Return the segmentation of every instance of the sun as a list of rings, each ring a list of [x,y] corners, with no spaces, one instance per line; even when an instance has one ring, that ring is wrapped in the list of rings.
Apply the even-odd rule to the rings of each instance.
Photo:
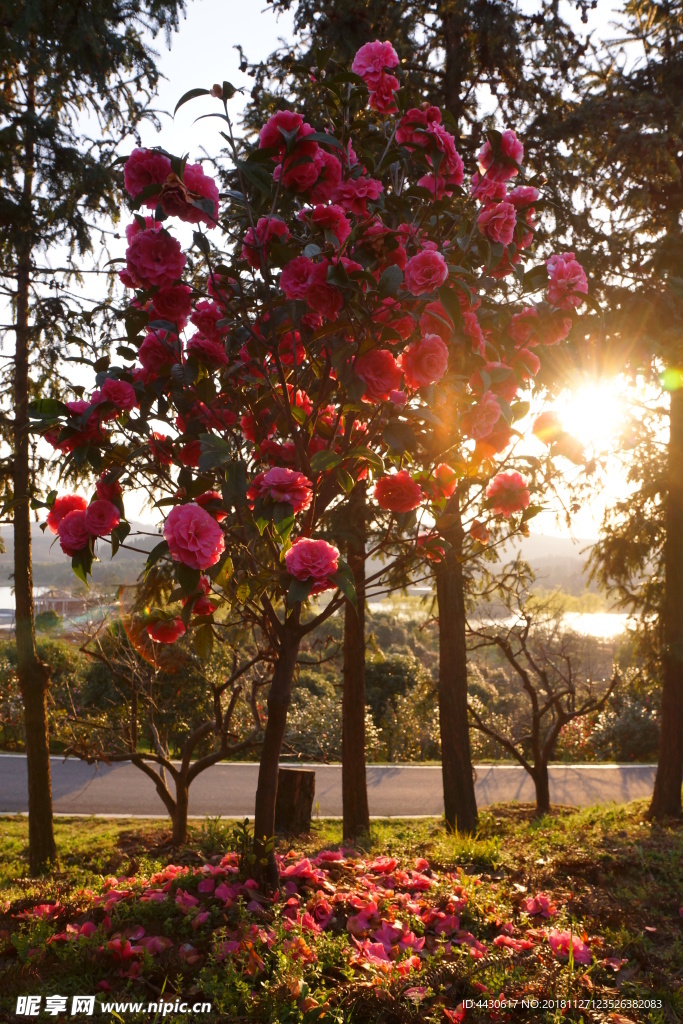
[[[563,428],[594,454],[604,453],[613,449],[618,435],[623,424],[626,410],[624,394],[625,390],[624,383],[620,378],[586,381],[560,395],[553,406],[559,417]]]

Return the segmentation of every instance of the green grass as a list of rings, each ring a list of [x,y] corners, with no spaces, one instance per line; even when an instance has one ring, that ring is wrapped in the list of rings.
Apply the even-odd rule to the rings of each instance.
[[[436,872],[459,870],[460,877],[480,880],[472,898],[472,930],[480,926],[485,942],[492,940],[495,919],[510,920],[522,893],[546,892],[562,909],[557,924],[587,935],[595,956],[617,956],[629,961],[616,975],[594,963],[586,975],[567,966],[554,973],[547,967],[547,996],[564,996],[570,983],[585,998],[620,1000],[661,999],[662,1008],[624,1008],[512,1013],[514,1021],[579,1021],[615,1024],[609,1013],[620,1012],[627,1021],[669,1024],[683,1019],[683,943],[679,908],[683,903],[683,830],[681,823],[657,824],[644,820],[645,802],[579,811],[558,810],[556,817],[535,821],[528,805],[499,805],[481,812],[479,833],[475,837],[448,834],[438,819],[376,821],[355,849],[368,859],[380,854],[393,855],[406,865],[423,856]],[[58,901],[71,910],[69,920],[82,920],[85,889],[100,894],[106,876],[147,878],[170,863],[196,865],[218,857],[233,846],[234,822],[212,818],[192,825],[189,845],[180,851],[170,851],[168,824],[155,820],[56,819],[55,826],[60,862],[42,879],[28,879],[26,872],[27,821],[22,817],[0,819],[0,993],[74,991],[86,966],[78,942],[45,947],[52,952],[42,966],[32,964],[29,946],[46,942],[46,922],[26,922],[15,916],[38,904]],[[301,996],[286,1011],[279,989],[267,1017],[255,1009],[211,1018],[220,1021],[337,1022],[387,1024],[441,1020],[437,1001],[428,1014],[390,1008],[382,1003],[359,1002],[349,1016],[300,1010]],[[196,976],[201,989],[222,1005],[249,1006],[255,981],[240,979],[227,962],[215,963],[209,958]],[[279,842],[279,852],[307,856],[342,843],[341,822],[322,819],[313,823],[309,836]],[[530,959],[510,967],[509,959],[501,966],[492,961],[485,979],[491,991],[523,987]],[[332,934],[318,949],[320,982],[335,976],[344,938]],[[167,983],[182,993],[189,980],[177,969]],[[466,1022],[494,1019],[480,1009],[468,1010]],[[291,979],[292,964],[284,959],[275,974]],[[201,934],[189,931],[188,939],[200,946]],[[350,982],[339,974],[333,989]],[[0,1020],[16,1020],[12,1011],[4,1017],[0,1008]],[[539,986],[538,963],[532,983]]]

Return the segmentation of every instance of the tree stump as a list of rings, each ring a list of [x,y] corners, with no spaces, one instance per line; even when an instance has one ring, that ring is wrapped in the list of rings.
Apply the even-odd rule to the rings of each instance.
[[[310,769],[288,768],[280,767],[278,774],[278,782],[275,815],[275,828],[277,832],[299,835],[310,831],[311,819],[315,789],[315,771]]]

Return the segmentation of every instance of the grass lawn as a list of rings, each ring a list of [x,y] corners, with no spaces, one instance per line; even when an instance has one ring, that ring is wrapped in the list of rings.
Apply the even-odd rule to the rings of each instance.
[[[37,881],[25,877],[26,819],[0,818],[0,1021],[14,1021],[17,996],[42,995],[40,1020],[187,1021],[349,1024],[423,1024],[467,1020],[634,1022],[683,1021],[683,829],[678,822],[665,827],[644,821],[645,803],[558,813],[556,817],[535,823],[528,806],[502,805],[484,810],[477,838],[449,836],[438,820],[373,822],[371,835],[353,851],[341,847],[340,822],[320,820],[306,838],[278,842],[284,888],[278,900],[258,893],[249,882],[248,850],[235,824],[210,820],[193,827],[190,843],[180,851],[168,850],[169,829],[162,821],[56,819],[60,865],[50,876]],[[70,1013],[75,994],[95,995],[98,1003],[144,1002],[144,1010],[95,1008],[94,1016]],[[45,996],[69,997],[66,1013],[46,1015]],[[210,1013],[180,1012],[179,1002],[213,1004]],[[166,1008],[147,1012],[147,1004],[162,1002]]]

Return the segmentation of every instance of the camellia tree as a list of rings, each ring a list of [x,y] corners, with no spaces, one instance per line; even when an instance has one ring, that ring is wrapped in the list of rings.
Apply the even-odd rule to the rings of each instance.
[[[72,494],[54,499],[49,514],[77,574],[87,578],[99,538],[110,538],[114,552],[126,539],[123,490],[148,485],[167,512],[162,539],[148,561],[171,560],[178,585],[161,608],[151,610],[147,630],[154,641],[169,644],[191,629],[196,650],[210,653],[223,606],[258,628],[274,653],[255,809],[255,840],[263,882],[278,882],[272,843],[278,766],[301,639],[355,597],[352,572],[328,538],[331,525],[349,503],[359,480],[366,480],[373,505],[384,512],[385,545],[408,571],[450,544],[426,526],[467,469],[468,454],[487,436],[492,461],[525,406],[514,409],[494,383],[513,374],[516,391],[532,378],[537,362],[527,344],[562,338],[586,288],[585,276],[571,254],[557,255],[525,274],[521,257],[533,240],[530,212],[539,192],[532,184],[512,187],[522,168],[523,148],[512,131],[489,133],[468,188],[461,159],[436,107],[412,107],[400,91],[398,59],[390,43],[363,45],[349,70],[326,76],[328,114],[316,131],[295,110],[277,110],[262,127],[257,144],[237,146],[228,112],[230,83],[212,87],[234,169],[220,209],[218,189],[201,168],[158,151],[135,150],[125,166],[125,181],[135,209],[152,211],[131,223],[122,279],[136,294],[123,316],[129,342],[116,350],[121,361],[100,370],[90,400],[34,409],[36,425],[68,460],[88,461],[101,475],[91,502]],[[512,517],[528,508],[533,481],[505,472],[486,485],[487,514]],[[170,216],[196,225],[188,254],[165,225]],[[549,277],[548,301],[531,307],[522,292],[544,288]],[[197,88],[180,102],[209,91]]]

